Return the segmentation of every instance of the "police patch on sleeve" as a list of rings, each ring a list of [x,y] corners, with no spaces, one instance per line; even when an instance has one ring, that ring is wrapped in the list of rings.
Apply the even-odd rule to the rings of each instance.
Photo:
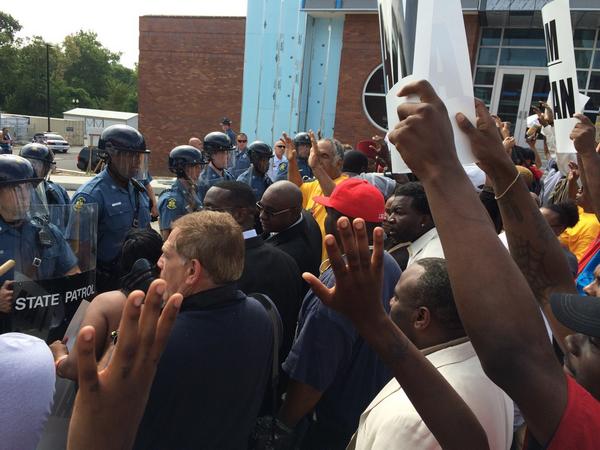
[[[278,172],[284,172],[286,171],[288,167],[288,163],[284,161],[285,162],[281,162],[278,167]]]
[[[172,210],[177,208],[176,199],[174,198],[170,198],[167,202],[167,208]]]
[[[74,204],[74,210],[76,211],[80,211],[85,203],[85,200],[82,196],[78,198],[77,199]]]

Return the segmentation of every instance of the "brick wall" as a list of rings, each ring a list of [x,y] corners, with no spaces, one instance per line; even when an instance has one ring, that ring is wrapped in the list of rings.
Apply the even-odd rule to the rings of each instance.
[[[237,130],[240,120],[242,93],[245,28],[245,18],[206,17],[144,16],[140,18],[139,59],[139,128],[146,138],[148,146],[152,151],[150,167],[152,175],[168,175],[167,160],[169,151],[177,145],[186,144],[191,136],[202,137],[212,131],[220,130],[219,122],[225,115],[233,121],[233,129]]]
[[[363,107],[362,98],[364,85],[369,75],[381,62],[381,57],[378,16],[374,14],[348,14],[345,19],[338,91],[335,124],[334,131],[335,137],[344,143],[348,143],[354,146],[358,140],[371,138],[374,134],[383,135],[384,132],[373,126],[367,117]]]

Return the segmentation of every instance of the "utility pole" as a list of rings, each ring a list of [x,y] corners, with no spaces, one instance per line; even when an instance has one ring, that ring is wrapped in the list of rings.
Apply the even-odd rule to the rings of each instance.
[[[50,71],[49,54],[50,44],[46,44],[46,81],[47,99],[46,97],[47,103],[47,132],[51,132],[51,128],[50,107]]]

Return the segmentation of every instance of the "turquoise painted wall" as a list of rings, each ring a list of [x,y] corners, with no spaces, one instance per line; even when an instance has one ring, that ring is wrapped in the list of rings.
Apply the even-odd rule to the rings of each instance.
[[[301,0],[249,0],[246,27],[241,130],[248,134],[249,140],[259,139],[271,143],[285,131],[292,134],[307,129],[322,129],[325,135],[331,136],[334,124],[343,28],[343,15],[332,18],[314,17],[300,11]]]

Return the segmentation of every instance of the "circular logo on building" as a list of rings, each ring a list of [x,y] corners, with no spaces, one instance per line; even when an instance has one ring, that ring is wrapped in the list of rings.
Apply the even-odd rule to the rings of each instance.
[[[170,198],[167,202],[167,208],[172,210],[176,208],[176,199],[174,198]]]

